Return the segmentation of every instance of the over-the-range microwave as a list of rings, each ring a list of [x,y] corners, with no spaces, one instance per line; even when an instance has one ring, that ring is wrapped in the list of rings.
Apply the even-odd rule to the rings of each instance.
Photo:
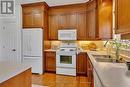
[[[77,40],[77,30],[76,29],[72,29],[66,30],[68,29],[61,29],[63,30],[58,30],[58,40]]]

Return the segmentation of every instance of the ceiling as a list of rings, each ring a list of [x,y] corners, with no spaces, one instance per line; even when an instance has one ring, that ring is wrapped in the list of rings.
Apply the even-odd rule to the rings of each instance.
[[[64,5],[70,4],[83,3],[88,1],[90,0],[45,0],[45,1],[49,6],[53,6]]]
[[[28,3],[40,2],[45,1],[49,6],[53,6],[64,5],[70,4],[83,3],[88,1],[90,0],[18,0],[19,2],[23,4]]]

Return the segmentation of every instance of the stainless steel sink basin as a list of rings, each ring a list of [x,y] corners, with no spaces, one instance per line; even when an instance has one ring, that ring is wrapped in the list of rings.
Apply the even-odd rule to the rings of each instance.
[[[93,56],[97,62],[115,62],[114,58],[113,60],[112,57],[109,55],[93,55]]]
[[[98,62],[115,62],[115,60],[113,59],[108,58],[110,59],[107,58],[96,58],[94,59]]]
[[[109,55],[93,55],[94,58],[106,58],[104,59],[109,58],[113,58]]]
[[[112,56],[108,55],[97,55],[93,54],[93,56],[97,62],[107,62],[116,63],[125,63],[124,59],[123,61],[121,60],[120,60],[117,62],[116,59],[115,60]]]

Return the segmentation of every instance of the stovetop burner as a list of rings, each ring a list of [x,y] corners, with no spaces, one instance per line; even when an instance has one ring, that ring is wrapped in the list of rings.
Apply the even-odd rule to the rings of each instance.
[[[77,51],[74,49],[70,49],[70,51]]]
[[[65,51],[65,49],[60,49],[60,51]]]
[[[66,51],[64,52],[69,51],[76,51],[76,48],[60,48],[59,51]]]

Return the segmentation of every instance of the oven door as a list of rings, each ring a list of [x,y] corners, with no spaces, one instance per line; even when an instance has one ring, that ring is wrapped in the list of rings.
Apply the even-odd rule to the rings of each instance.
[[[56,58],[56,66],[60,68],[63,68],[61,67],[66,68],[76,68],[76,55],[72,54],[74,55],[68,54],[58,54]]]

